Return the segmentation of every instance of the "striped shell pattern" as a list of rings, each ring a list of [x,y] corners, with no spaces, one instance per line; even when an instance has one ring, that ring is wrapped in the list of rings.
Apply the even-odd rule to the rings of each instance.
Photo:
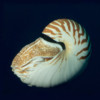
[[[50,87],[58,85],[62,83],[66,82],[71,79],[76,75],[83,69],[84,69],[87,64],[89,58],[91,53],[91,46],[90,39],[84,28],[82,28],[82,26],[76,22],[72,20],[66,19],[57,19],[59,20],[55,20],[47,25],[44,29],[42,33],[43,34],[49,37],[55,41],[57,42],[52,42],[48,41],[41,37],[40,37],[33,42],[27,45],[21,49],[21,51],[17,54],[13,60],[11,67],[12,67],[12,71],[20,78],[22,82],[28,84],[29,86],[46,87]],[[65,47],[64,49],[59,43],[63,43]]]

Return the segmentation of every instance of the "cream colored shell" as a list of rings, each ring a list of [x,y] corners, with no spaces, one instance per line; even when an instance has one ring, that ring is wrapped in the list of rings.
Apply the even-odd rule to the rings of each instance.
[[[80,72],[80,70],[84,69],[85,65],[86,65],[90,55],[91,51],[91,46],[90,39],[84,28],[81,27],[81,25],[72,20],[66,19],[57,19],[59,20],[55,20],[46,26],[42,33],[54,40],[57,42],[53,43],[46,40],[41,37],[39,38],[35,41],[27,45],[23,48],[21,50],[15,57],[13,60],[11,67],[12,67],[12,71],[20,78],[22,82],[27,84],[30,86],[44,87],[48,87],[55,86],[68,81],[68,80],[72,78]],[[63,49],[59,42],[63,42],[65,46],[65,49]]]

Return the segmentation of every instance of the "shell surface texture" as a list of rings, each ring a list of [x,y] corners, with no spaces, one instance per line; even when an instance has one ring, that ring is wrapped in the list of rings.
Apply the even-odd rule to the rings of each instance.
[[[63,83],[68,81],[74,77],[76,75],[83,69],[84,69],[88,62],[89,57],[90,59],[91,50],[91,46],[90,39],[84,28],[81,25],[74,21],[69,19],[57,19],[47,25],[44,29],[42,33],[44,36],[48,37],[52,40],[55,42],[53,42],[49,41],[42,37],[40,37],[33,42],[29,44],[22,48],[20,52],[16,55],[12,62],[11,68],[14,73],[14,74],[18,76],[22,82],[28,84],[29,86],[44,87],[52,87]]]

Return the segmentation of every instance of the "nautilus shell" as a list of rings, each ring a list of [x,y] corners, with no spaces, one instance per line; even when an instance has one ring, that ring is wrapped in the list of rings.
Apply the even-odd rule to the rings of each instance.
[[[45,36],[51,39],[53,41],[48,41],[48,40],[42,37],[40,37],[33,42],[29,44],[22,48],[20,52],[17,54],[13,60],[11,67],[12,67],[12,71],[20,78],[22,82],[28,84],[29,86],[46,87],[50,87],[58,85],[62,83],[66,82],[71,79],[75,76],[83,69],[84,69],[87,64],[89,58],[91,53],[91,46],[90,39],[84,28],[79,24],[76,22],[72,20],[66,19],[57,19],[59,20],[55,20],[47,25],[44,29],[42,33]]]

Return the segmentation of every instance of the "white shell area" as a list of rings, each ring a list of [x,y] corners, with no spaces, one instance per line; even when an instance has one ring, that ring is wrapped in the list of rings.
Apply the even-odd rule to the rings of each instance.
[[[82,26],[76,22],[72,20],[66,19],[57,19],[59,20],[55,20],[47,25],[43,31],[42,33],[54,40],[58,42],[60,42],[64,43],[65,47],[65,49],[63,49],[61,45],[58,43],[53,43],[46,40],[42,38],[39,38],[35,41],[27,45],[23,48],[21,50],[15,57],[13,60],[11,67],[12,67],[12,71],[20,78],[22,82],[28,84],[29,86],[46,87],[50,87],[58,85],[68,81],[69,80],[79,73],[82,69],[84,69],[87,64],[89,58],[91,53],[91,46],[90,39],[84,28],[82,28]]]

